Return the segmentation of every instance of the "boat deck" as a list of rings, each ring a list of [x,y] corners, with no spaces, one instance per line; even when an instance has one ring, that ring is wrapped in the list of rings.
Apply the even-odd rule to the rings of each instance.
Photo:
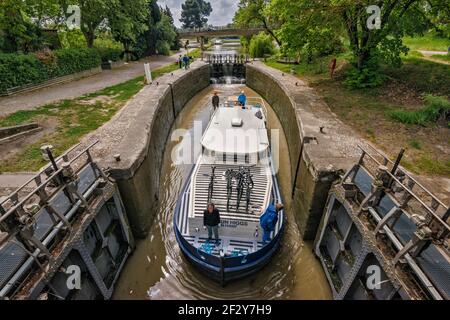
[[[194,235],[189,231],[189,204],[191,201],[192,193],[191,182],[189,182],[186,187],[180,201],[180,205],[177,222],[178,227],[182,236],[192,245],[200,251],[213,255],[218,256],[221,249],[227,256],[244,256],[259,251],[264,245],[261,240],[262,233],[259,229],[259,236],[255,238],[254,234],[250,234],[246,237],[232,236],[221,236],[222,226],[219,230],[219,244],[217,245],[208,242],[204,234]],[[252,214],[247,214],[244,211],[239,213],[230,213],[226,212],[226,201],[223,203],[213,196],[213,200],[221,212],[221,220],[228,219],[233,216],[235,220],[244,219],[248,221],[252,221],[259,225],[259,220],[260,210],[257,215],[255,210]],[[281,197],[279,187],[275,176],[269,175],[272,181],[266,181],[265,184],[270,185],[270,203],[281,201]],[[272,236],[273,239],[282,229],[284,217],[284,212],[282,212]],[[195,216],[202,218],[207,199],[203,199],[203,206],[199,206]],[[227,167],[225,165],[216,167],[216,175],[220,172],[219,167],[223,170]],[[222,195],[225,192],[225,200],[226,198],[226,191],[219,191],[213,193]],[[255,187],[257,177],[255,175]],[[208,184],[204,187],[208,190]],[[254,168],[255,172],[259,169]],[[262,199],[258,199],[262,203]]]
[[[271,175],[269,167],[257,166],[250,167],[250,171],[254,184],[251,194],[251,199],[248,212],[246,212],[246,207],[245,194],[242,198],[238,209],[237,206],[237,192],[233,189],[230,205],[230,210],[227,210],[227,182],[225,178],[225,172],[230,169],[238,170],[238,165],[214,164],[215,168],[214,190],[211,201],[215,204],[216,208],[221,212],[221,216],[225,218],[230,218],[238,220],[259,222],[261,212],[267,205],[267,199],[269,195],[271,184],[270,179]],[[195,217],[203,217],[203,213],[207,206],[208,198],[208,193],[211,171],[211,164],[200,163],[195,173],[194,186],[193,210],[191,210]]]

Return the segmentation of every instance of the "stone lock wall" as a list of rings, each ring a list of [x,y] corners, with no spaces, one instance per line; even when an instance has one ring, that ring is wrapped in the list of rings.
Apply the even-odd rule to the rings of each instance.
[[[292,183],[292,194],[283,196],[292,196],[292,210],[302,234],[305,240],[314,240],[322,217],[329,190],[341,173],[349,169],[360,154],[357,146],[359,142],[354,132],[341,122],[337,118],[315,92],[302,81],[294,76],[266,66],[261,62],[254,62],[247,65],[247,85],[261,95],[272,106],[282,125],[287,140],[290,156]]]

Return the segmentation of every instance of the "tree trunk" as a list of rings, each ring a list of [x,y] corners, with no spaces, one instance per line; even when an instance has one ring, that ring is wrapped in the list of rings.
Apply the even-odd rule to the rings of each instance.
[[[362,70],[370,58],[370,52],[366,50],[363,50],[358,53],[358,55],[357,66],[359,70]]]
[[[89,30],[84,33],[84,34],[86,38],[88,48],[93,48],[94,45],[95,35],[94,31]]]

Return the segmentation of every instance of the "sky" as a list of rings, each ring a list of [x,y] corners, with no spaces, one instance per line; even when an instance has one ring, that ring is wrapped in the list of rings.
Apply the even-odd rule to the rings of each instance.
[[[208,0],[211,4],[213,10],[208,20],[208,24],[219,26],[225,25],[231,22],[237,9],[238,4],[239,0]],[[163,7],[168,6],[171,10],[174,17],[176,27],[181,27],[181,23],[178,21],[181,17],[181,6],[186,0],[158,0],[158,4]]]

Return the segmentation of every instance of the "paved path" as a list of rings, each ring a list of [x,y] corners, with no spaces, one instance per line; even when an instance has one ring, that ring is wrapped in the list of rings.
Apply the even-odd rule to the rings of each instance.
[[[119,84],[142,75],[144,75],[144,63],[150,61],[151,68],[154,69],[177,61],[178,57],[184,50],[170,57],[164,56],[151,57],[135,62],[131,62],[119,68],[112,70],[106,70],[99,74],[68,83],[53,86],[32,92],[16,95],[9,97],[0,98],[0,117],[13,113],[20,110],[27,110],[35,108],[62,100],[67,99],[71,99],[82,96],[86,94],[95,92],[104,88]]]
[[[427,57],[435,55],[446,55],[449,53],[445,51],[432,51],[422,50],[418,50],[418,52],[420,52],[422,54]]]
[[[448,52],[442,51],[435,51],[417,50],[423,55],[422,59],[425,60],[437,63],[443,64],[450,65],[450,62],[435,58],[435,57],[432,56],[442,55],[443,56],[448,54]]]
[[[33,173],[13,173],[9,174],[5,173],[4,174],[0,174],[0,202],[1,202],[3,198],[15,191],[18,188],[35,176],[35,174]],[[26,191],[30,191],[30,188],[27,188]]]

